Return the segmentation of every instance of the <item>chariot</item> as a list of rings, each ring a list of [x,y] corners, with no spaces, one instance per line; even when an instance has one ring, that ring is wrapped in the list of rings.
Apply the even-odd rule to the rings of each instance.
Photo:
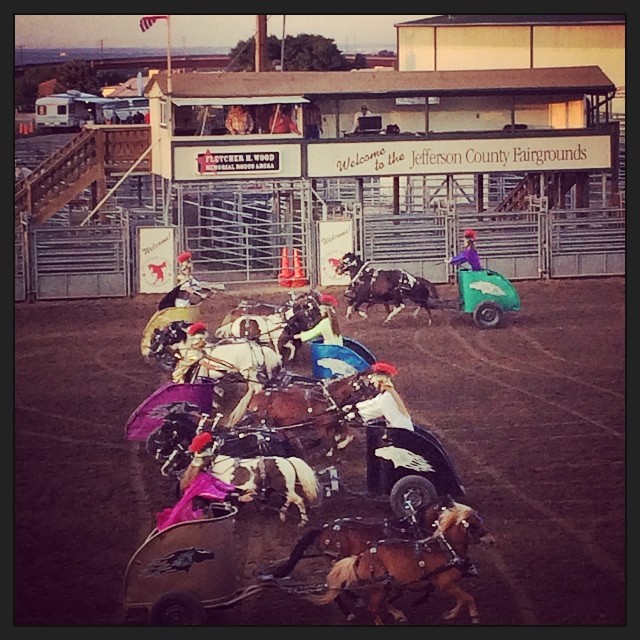
[[[481,329],[497,328],[504,325],[505,313],[520,311],[521,307],[520,297],[515,287],[506,277],[495,271],[487,269],[476,271],[462,268],[457,270],[457,279],[459,298],[452,300],[442,300],[442,307],[459,310],[472,315],[474,323]]]

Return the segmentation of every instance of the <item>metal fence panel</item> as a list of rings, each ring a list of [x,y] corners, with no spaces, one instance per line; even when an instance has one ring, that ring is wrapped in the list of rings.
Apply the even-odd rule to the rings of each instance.
[[[111,225],[80,227],[41,227],[32,231],[33,243],[33,264],[35,279],[35,295],[37,300],[112,297],[125,297],[130,295],[130,253],[127,224],[123,221]]]
[[[25,247],[26,235],[21,231],[16,231],[14,238],[14,302],[26,301],[27,296],[26,269],[26,252]]]
[[[551,277],[580,277],[625,275],[626,222],[624,209],[612,208],[597,211],[587,210],[579,210],[550,213],[550,255],[549,260]]]

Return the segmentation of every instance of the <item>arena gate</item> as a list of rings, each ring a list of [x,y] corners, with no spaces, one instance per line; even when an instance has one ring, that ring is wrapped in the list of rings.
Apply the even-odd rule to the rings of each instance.
[[[14,260],[14,297],[15,301],[130,296],[136,294],[137,270],[136,226],[176,226],[180,245],[193,252],[197,273],[204,280],[228,283],[277,283],[283,247],[287,249],[291,269],[296,248],[303,272],[313,287],[318,281],[317,221],[323,219],[349,219],[354,223],[354,251],[383,266],[404,268],[437,284],[454,281],[455,271],[442,260],[458,250],[463,228],[472,227],[479,233],[478,246],[483,264],[512,280],[525,279],[625,275],[625,201],[618,207],[606,206],[606,185],[593,181],[590,198],[592,209],[578,209],[569,193],[563,208],[549,211],[546,198],[530,198],[528,211],[510,212],[496,211],[496,206],[521,177],[501,174],[488,176],[407,176],[394,183],[392,178],[332,179],[204,183],[181,183],[168,188],[167,211],[155,210],[157,187],[142,189],[144,206],[140,206],[140,187],[127,194],[126,205],[84,227],[80,223],[88,212],[69,210],[56,215],[46,224],[27,231],[16,229]]]
[[[103,224],[86,226],[48,223],[23,234],[16,234],[16,240],[22,235],[22,240],[19,244],[24,268],[22,279],[23,284],[22,299],[45,300],[109,297],[125,297],[131,295],[131,271],[129,226],[126,216],[108,220]]]
[[[254,283],[277,282],[281,264],[282,249],[286,249],[290,268],[294,268],[294,251],[297,255],[304,275],[309,280],[313,278],[312,215],[312,200],[308,182],[303,180],[271,181],[262,180],[253,182],[223,182],[213,186],[200,183],[181,183],[175,187],[177,202],[177,227],[183,231],[185,249],[193,253],[197,273],[203,280],[230,283]]]

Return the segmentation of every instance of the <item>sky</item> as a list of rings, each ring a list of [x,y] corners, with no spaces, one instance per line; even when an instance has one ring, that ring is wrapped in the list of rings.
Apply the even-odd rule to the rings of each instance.
[[[139,22],[143,14],[119,15],[26,15],[14,14],[15,47],[36,48],[66,48],[167,47],[167,30],[165,21],[159,21],[145,32],[140,31]],[[268,15],[267,33],[282,38],[284,22],[285,35],[311,34],[333,39],[337,47],[344,53],[356,52],[367,44],[376,44],[376,50],[385,49],[396,50],[396,31],[393,24],[430,17],[434,14],[410,15]],[[171,48],[208,46],[233,48],[240,40],[246,40],[253,36],[256,28],[256,15],[170,15]]]

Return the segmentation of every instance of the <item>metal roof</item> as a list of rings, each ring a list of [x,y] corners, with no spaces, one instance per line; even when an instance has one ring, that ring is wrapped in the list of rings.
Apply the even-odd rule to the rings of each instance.
[[[405,22],[395,23],[393,27],[416,26],[475,26],[484,25],[488,26],[521,25],[581,25],[604,24],[626,24],[626,14],[470,14],[446,14],[434,17],[426,18]]]
[[[596,95],[606,95],[615,91],[615,85],[598,66],[594,66],[458,71],[362,71],[340,72],[196,72],[171,75],[173,98],[194,98],[258,96],[275,98],[279,96],[303,96],[310,99],[319,98],[351,99],[388,97],[486,95],[502,94],[578,93]],[[156,83],[163,94],[167,94],[166,71],[153,76],[145,90],[146,95]]]

